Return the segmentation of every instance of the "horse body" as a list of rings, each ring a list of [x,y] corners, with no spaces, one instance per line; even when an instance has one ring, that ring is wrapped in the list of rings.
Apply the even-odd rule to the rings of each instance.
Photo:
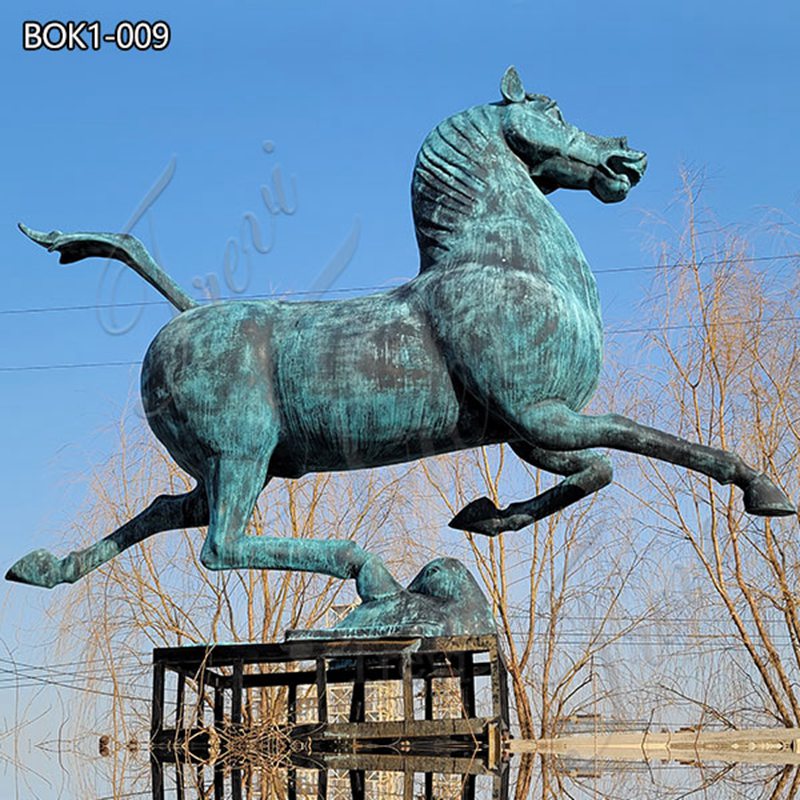
[[[264,476],[298,477],[308,472],[354,469],[404,461],[449,449],[466,432],[460,404],[444,356],[412,291],[398,291],[362,298],[327,303],[241,302],[218,304],[186,311],[167,324],[151,343],[142,368],[142,398],[151,428],[181,466],[203,481],[203,460],[216,454],[265,459]],[[262,453],[263,444],[274,430],[276,441],[272,453]]]
[[[503,102],[473,108],[445,120],[424,140],[412,180],[412,205],[420,256],[420,274],[408,283],[379,295],[325,303],[238,302],[199,307],[165,274],[136,239],[123,235],[22,231],[69,262],[95,255],[113,256],[129,265],[183,311],[153,339],[142,368],[142,397],[149,424],[179,464],[198,481],[188,495],[159,497],[132,521],[90,547],[59,560],[47,551],[33,551],[10,568],[8,578],[44,586],[73,581],[133,544],[163,529],[209,525],[201,558],[206,567],[302,569],[355,579],[363,599],[396,593],[396,584],[376,561],[351,543],[245,536],[245,529],[261,490],[271,476],[298,477],[307,472],[379,466],[483,444],[506,442],[527,463],[566,477],[539,496],[499,509],[485,497],[470,504],[450,522],[453,527],[489,535],[524,527],[600,489],[612,480],[610,462],[590,448],[609,447],[659,458],[742,488],[747,511],[768,516],[795,512],[780,489],[733,454],[689,442],[614,414],[592,417],[579,414],[596,389],[602,358],[602,327],[596,283],[576,239],[545,195],[558,188],[585,189],[605,203],[622,201],[645,172],[646,154],[629,149],[624,139],[594,137],[566,123],[552,99],[526,93],[512,67],[502,81]]]

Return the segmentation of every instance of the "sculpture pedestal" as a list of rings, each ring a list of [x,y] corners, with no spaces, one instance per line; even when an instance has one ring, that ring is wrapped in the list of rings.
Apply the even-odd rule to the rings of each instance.
[[[151,737],[155,797],[163,797],[164,764],[180,758],[193,759],[211,769],[218,796],[241,797],[242,762],[237,757],[243,737],[263,735],[265,721],[286,746],[281,765],[291,772],[310,760],[356,771],[378,769],[378,757],[397,755],[397,741],[404,742],[403,757],[434,760],[443,758],[449,763],[437,771],[469,773],[476,768],[497,775],[499,787],[505,781],[504,741],[510,724],[506,669],[496,636],[466,637],[296,641],[272,644],[232,644],[154,649]],[[376,691],[394,691],[394,699],[378,712],[370,706]],[[356,739],[363,764],[354,761]],[[417,762],[411,771],[424,771]],[[162,794],[155,792],[157,778]],[[240,743],[238,750],[227,743]]]

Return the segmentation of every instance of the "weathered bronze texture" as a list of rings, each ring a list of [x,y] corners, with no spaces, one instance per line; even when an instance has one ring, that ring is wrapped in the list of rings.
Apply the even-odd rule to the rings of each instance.
[[[186,495],[158,497],[146,510],[101,541],[61,559],[42,549],[25,556],[8,571],[7,578],[47,587],[76,580],[126,548],[161,530],[208,525],[201,561],[210,569],[257,568],[308,570],[356,580],[362,598],[369,601],[398,595],[397,584],[377,560],[350,541],[324,541],[248,536],[244,533],[259,494],[270,477],[297,478],[309,472],[377,467],[481,445],[505,442],[527,463],[565,477],[559,484],[535,497],[498,509],[487,497],[471,503],[450,522],[453,527],[487,535],[520,529],[602,488],[613,479],[610,461],[591,447],[619,449],[671,462],[743,489],[746,511],[766,516],[793,514],[795,509],[778,487],[735,455],[687,441],[614,414],[588,416],[580,413],[596,389],[601,365],[603,331],[595,280],[577,241],[546,195],[558,188],[585,189],[605,203],[622,201],[645,172],[646,154],[629,148],[625,139],[595,137],[565,122],[554,100],[526,92],[515,69],[509,68],[501,82],[502,101],[475,107],[444,120],[424,140],[413,172],[412,203],[420,256],[420,274],[406,284],[380,294],[332,302],[237,301],[198,306],[159,267],[136,238],[115,234],[22,231],[67,263],[95,255],[116,258],[130,265],[182,312],[160,331],[147,351],[142,370],[142,400],[152,431],[198,485]]]
[[[365,597],[362,592],[362,603],[330,630],[294,630],[287,633],[287,639],[337,639],[397,636],[419,636],[430,638],[453,636],[493,636],[496,632],[496,625],[490,605],[471,573],[460,561],[452,558],[438,558],[425,565],[406,589],[395,582],[395,591],[390,591],[388,581],[384,584],[385,592],[379,596]],[[376,564],[371,569],[384,569]]]

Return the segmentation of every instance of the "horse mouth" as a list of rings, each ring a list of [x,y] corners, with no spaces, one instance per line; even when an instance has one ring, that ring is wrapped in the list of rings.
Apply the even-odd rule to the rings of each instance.
[[[643,176],[647,165],[647,158],[645,153],[634,151],[624,151],[619,153],[615,153],[610,156],[598,167],[609,179],[621,182],[630,188],[638,183]]]
[[[592,183],[592,191],[601,201],[609,203],[618,202],[624,199],[632,187],[640,181],[646,169],[647,163],[646,155],[640,152],[628,150],[614,153],[596,167],[596,178]]]
[[[529,176],[543,194],[548,194],[559,188],[589,189],[598,199],[606,203],[618,202],[624,199],[632,187],[640,181],[646,169],[647,161],[645,153],[624,148],[615,148],[603,159],[595,159],[593,154],[578,154],[560,155],[528,167]]]

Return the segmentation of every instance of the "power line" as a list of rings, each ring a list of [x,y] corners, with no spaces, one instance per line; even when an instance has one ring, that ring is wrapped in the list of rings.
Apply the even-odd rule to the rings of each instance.
[[[758,318],[751,319],[737,318],[714,322],[683,323],[670,325],[606,330],[605,335],[644,333],[695,329],[707,326],[711,328],[721,326],[744,324],[755,324],[762,321],[765,325],[770,325],[788,322],[796,322],[800,320],[800,316],[796,315],[783,317],[775,317],[765,320]]]
[[[122,361],[88,362],[57,364],[45,364],[13,366],[0,366],[0,372],[4,373],[23,372],[78,369],[130,366],[141,366],[142,362],[140,359],[136,361]]]
[[[171,306],[166,300],[125,301],[124,302],[32,307],[11,309],[0,309],[0,316],[15,316],[29,314],[56,313],[113,309],[136,308],[154,306]],[[371,285],[328,289],[324,290],[288,290],[280,292],[229,295],[221,296],[217,300],[278,299],[289,297],[319,296],[345,293],[379,291],[384,291],[397,287],[384,285]],[[800,252],[781,255],[750,257],[734,257],[723,259],[702,259],[697,266],[718,266],[733,263],[755,263],[785,260],[800,259]],[[689,264],[685,261],[664,264],[623,266],[591,270],[596,275],[653,271],[667,269],[684,268]]]
[[[45,665],[34,665],[11,658],[0,657],[0,663],[10,664],[13,666],[21,665],[27,668],[45,670],[59,670],[76,666],[92,668],[92,665],[97,665],[95,669],[107,668],[108,662],[104,659],[80,659],[73,661],[58,662]],[[141,657],[133,656],[118,657],[117,661],[127,663],[138,666],[149,666],[148,662],[142,661]]]
[[[800,253],[793,253],[783,255],[751,257],[733,257],[722,259],[700,259],[696,266],[718,266],[735,263],[755,263],[771,261],[796,259],[800,258]],[[651,271],[663,269],[672,269],[689,266],[686,260],[667,264],[619,267],[592,270],[593,274],[606,274],[645,271]]]
[[[604,332],[605,336],[625,335],[697,329],[706,326],[712,327],[745,324],[755,324],[762,321],[765,325],[800,322],[800,315],[793,315],[784,317],[775,317],[767,320],[739,318],[708,323],[683,323],[679,324],[647,327],[610,329]],[[0,373],[31,372],[38,372],[54,370],[85,369],[116,367],[136,367],[141,366],[142,360],[123,361],[80,362],[59,364],[43,364],[8,366],[0,366]]]
[[[60,670],[24,664],[14,664],[9,668],[0,666],[0,684],[13,680],[12,676],[23,676],[29,678],[38,679],[44,677],[52,679],[72,681],[78,679],[90,679],[102,681],[112,681],[118,676],[134,676],[147,674],[148,670],[145,666],[137,666],[107,668],[103,669],[98,667],[87,669]]]
[[[39,676],[28,675],[20,674],[20,680],[13,681],[4,686],[0,686],[0,688],[12,689],[31,688],[42,686],[53,686],[102,696],[113,697],[117,697],[123,699],[147,702],[149,698],[142,696],[136,696],[106,691]],[[0,672],[11,672],[7,670],[0,670]]]
[[[617,647],[650,645],[655,647],[670,649],[688,647],[691,643],[699,650],[718,653],[735,651],[741,647],[738,635],[734,633],[667,632],[630,630],[623,633],[612,629],[601,633],[573,629],[556,630],[556,640],[559,646],[585,646],[591,644],[601,647],[613,645]],[[38,666],[2,659],[6,663],[13,665],[12,669],[0,668],[0,673],[8,676],[0,679],[0,689],[25,688],[46,684],[106,695],[114,695],[106,691],[91,689],[73,682],[96,679],[102,681],[112,681],[111,674],[104,677],[87,670],[76,670],[71,673],[45,666]],[[116,669],[115,676],[129,682],[134,675],[146,677],[145,673],[149,671],[149,664],[140,664]],[[508,631],[515,636],[531,636],[536,640],[550,637],[549,630],[533,630],[522,628],[513,628]],[[795,642],[787,633],[770,636],[772,643],[788,646]],[[580,620],[597,620],[594,617],[569,616],[570,623]],[[45,671],[45,675],[30,674],[29,670]],[[628,618],[609,618],[616,622],[629,621]],[[513,613],[512,618],[521,620],[523,615]],[[65,662],[65,666],[70,664],[79,662]]]

